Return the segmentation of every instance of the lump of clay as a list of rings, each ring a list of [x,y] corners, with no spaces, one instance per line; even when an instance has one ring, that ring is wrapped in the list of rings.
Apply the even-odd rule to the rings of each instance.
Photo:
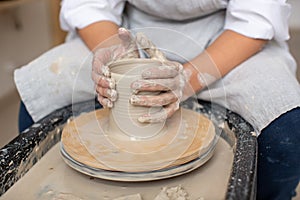
[[[162,189],[160,193],[156,196],[154,200],[188,200],[188,194],[180,185],[178,186],[169,188],[165,187]]]
[[[134,195],[129,195],[116,198],[113,200],[142,200],[142,198],[140,194],[132,194]]]

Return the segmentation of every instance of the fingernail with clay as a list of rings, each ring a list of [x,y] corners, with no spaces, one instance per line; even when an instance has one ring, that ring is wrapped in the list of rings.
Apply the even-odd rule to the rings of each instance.
[[[108,99],[103,99],[102,103],[103,101],[102,106],[105,108],[112,108],[113,107],[113,103]]]
[[[100,102],[103,107],[104,108],[108,107],[107,104],[108,104],[108,100],[106,99],[104,99]]]
[[[148,122],[149,120],[149,116],[145,115],[143,116],[138,117],[138,121],[142,123]]]
[[[132,95],[129,101],[131,104],[134,104],[139,102],[140,100],[140,98],[136,95]]]
[[[140,89],[142,85],[139,81],[136,81],[131,84],[131,88],[134,90],[136,90]]]
[[[115,80],[110,78],[111,79],[107,79],[109,86],[109,88],[114,89],[115,89]]]
[[[150,72],[152,71],[146,70],[142,73],[142,77],[144,78],[148,78],[151,77],[152,73]]]
[[[110,101],[107,102],[107,107],[110,108],[112,108],[113,107],[113,103]]]
[[[111,89],[113,90],[108,90],[108,95],[110,96],[110,100],[112,101],[116,101],[117,97],[117,93],[116,90]]]
[[[102,68],[102,72],[104,76],[109,77],[110,75],[110,71],[108,66],[103,66]]]

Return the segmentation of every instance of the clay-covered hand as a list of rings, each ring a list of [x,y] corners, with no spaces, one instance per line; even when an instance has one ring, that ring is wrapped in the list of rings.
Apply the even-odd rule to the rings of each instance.
[[[154,114],[145,114],[137,119],[141,122],[145,122],[152,123],[161,122],[170,117],[179,109],[179,105],[182,99],[183,95],[183,90],[187,81],[187,77],[183,71],[183,67],[180,63],[172,61],[164,61],[162,66],[154,67],[149,68],[143,71],[142,76],[143,79],[135,81],[131,85],[134,92],[130,100],[131,104],[140,106],[155,107],[164,107],[161,111]],[[149,92],[160,92],[156,95],[151,95]],[[142,94],[142,92],[148,92],[148,94]]]
[[[149,58],[161,61],[162,65],[158,66],[154,66],[146,69],[142,72],[142,79],[135,81],[131,84],[131,88],[133,89],[134,93],[131,97],[130,102],[132,105],[152,107],[164,107],[161,111],[154,114],[145,114],[137,119],[141,122],[154,123],[163,121],[173,115],[179,108],[179,103],[182,101],[183,91],[187,82],[188,76],[184,73],[183,66],[179,63],[174,61],[170,61],[166,59],[164,55],[146,36],[141,33],[137,33],[136,38],[140,47],[147,53]],[[148,92],[145,94],[142,92]]]
[[[92,78],[95,83],[99,103],[103,105],[103,107],[113,107],[113,103],[117,98],[117,93],[115,89],[115,81],[111,78],[110,73],[109,64],[117,60],[124,58],[138,58],[139,54],[137,50],[135,39],[132,37],[130,32],[124,28],[119,28],[118,33],[118,38],[119,43],[108,47],[98,48],[94,53],[92,68]]]

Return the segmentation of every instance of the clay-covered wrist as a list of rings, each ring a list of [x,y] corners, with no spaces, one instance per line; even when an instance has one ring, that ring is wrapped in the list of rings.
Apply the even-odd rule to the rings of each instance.
[[[217,67],[214,62],[206,51],[205,51],[190,61],[184,64],[184,70],[188,77],[189,75],[189,88],[186,88],[185,93],[188,93],[185,95],[192,95],[192,93],[196,93],[210,85],[221,77],[221,75]]]

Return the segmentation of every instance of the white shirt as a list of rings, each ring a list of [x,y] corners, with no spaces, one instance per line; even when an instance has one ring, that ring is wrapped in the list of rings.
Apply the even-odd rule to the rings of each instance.
[[[188,18],[193,18],[209,14],[221,9],[226,9],[225,25],[223,29],[231,30],[252,38],[268,39],[269,40],[274,39],[280,41],[289,39],[288,26],[288,20],[291,10],[290,5],[286,3],[286,0],[228,0],[188,0],[184,1],[168,0],[163,1],[153,0],[152,1],[142,0],[137,1],[133,0],[63,0],[60,17],[61,26],[63,30],[72,32],[77,28],[81,29],[95,22],[104,20],[113,22],[119,25],[122,25],[122,15],[126,1],[143,11],[152,15],[157,15],[163,18],[169,18],[172,20],[181,20]],[[175,18],[180,15],[182,15],[182,19]]]

